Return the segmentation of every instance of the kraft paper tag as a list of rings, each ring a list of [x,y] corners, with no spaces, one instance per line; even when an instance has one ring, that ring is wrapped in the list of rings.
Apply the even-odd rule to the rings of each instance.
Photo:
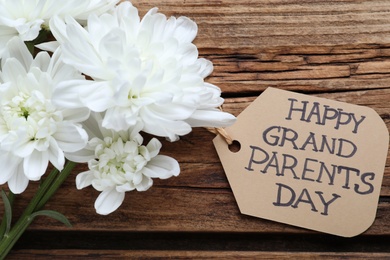
[[[237,118],[237,122],[232,126],[225,129],[232,139],[239,143],[240,151],[231,151],[223,138],[219,135],[213,140],[241,213],[345,237],[356,236],[369,228],[375,219],[388,149],[389,135],[386,125],[375,111],[370,108],[295,93],[272,88],[268,88],[249,106]]]

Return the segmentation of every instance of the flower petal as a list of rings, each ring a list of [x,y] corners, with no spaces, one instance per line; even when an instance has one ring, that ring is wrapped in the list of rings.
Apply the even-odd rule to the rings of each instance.
[[[8,55],[2,58],[14,57],[19,61],[20,61],[26,72],[29,69],[31,64],[33,60],[32,54],[28,51],[27,47],[23,41],[18,37],[14,37],[9,41],[7,46],[8,50]]]
[[[61,47],[63,54],[63,60],[68,64],[73,66],[87,75],[94,78],[100,78],[109,75],[107,69],[97,51],[88,38],[88,32],[73,18],[67,15],[66,22],[57,17],[53,17],[50,21],[50,27],[56,39],[62,44]]]
[[[19,77],[24,74],[26,73],[26,69],[23,66],[18,60],[13,57],[9,57],[11,58],[7,58],[2,66],[1,76],[2,82],[17,82]]]
[[[144,169],[147,169],[145,173],[148,176],[152,178],[156,178],[165,179],[169,178],[173,176],[178,176],[180,172],[180,168],[179,164],[175,159],[168,156],[162,155],[158,155],[152,159],[147,165]]]
[[[131,191],[135,189],[134,185],[132,185],[132,184],[128,182],[126,183],[125,184],[116,186],[116,190],[119,192],[122,192]]]
[[[54,138],[50,138],[49,141],[50,144],[49,147],[48,151],[49,155],[49,160],[53,165],[54,167],[60,171],[63,169],[65,163],[65,159],[63,151],[62,151],[58,145],[58,144]]]
[[[67,109],[62,112],[62,114],[65,120],[72,122],[82,122],[88,119],[90,114],[90,110],[84,107],[85,108]]]
[[[152,188],[153,182],[152,178],[143,175],[142,177],[142,181],[136,185],[137,192],[138,191],[140,192],[148,190],[151,186]]]
[[[160,151],[160,150],[162,146],[161,142],[157,139],[156,138],[152,138],[149,142],[146,147],[150,154],[150,157],[153,158],[157,156]]]
[[[49,41],[51,42],[46,42],[39,44],[35,45],[37,46],[34,46],[42,50],[46,51],[55,52],[60,45],[58,41]]]
[[[0,184],[3,184],[9,180],[13,175],[17,169],[18,165],[21,163],[22,159],[12,154],[12,152],[1,151],[0,154],[0,165],[7,165],[1,170],[0,179]]]
[[[102,191],[98,197],[95,202],[95,208],[97,213],[103,215],[107,215],[119,208],[123,201],[125,196],[125,193],[116,191],[115,188],[114,188]]]
[[[198,28],[196,23],[190,19],[186,17],[183,16],[178,18],[176,23],[177,27],[175,31],[175,36],[179,41],[188,43],[192,42],[195,38],[197,34]]]
[[[199,67],[199,69],[197,73],[203,78],[207,77],[208,76],[212,73],[213,69],[213,65],[212,62],[203,58],[201,58],[196,61],[196,65],[200,66]]]
[[[232,125],[236,120],[236,118],[232,115],[228,113],[216,110],[197,110],[192,114],[190,118],[185,121],[190,124],[193,127],[226,127]]]
[[[44,175],[45,172],[47,168],[49,160],[49,154],[47,151],[43,152],[40,152],[36,150],[34,150],[31,154],[31,155],[25,158],[24,157],[23,166],[26,177],[30,180],[32,180],[36,181],[40,179],[42,175]]]
[[[112,129],[116,131],[120,131],[127,130],[131,127],[135,126],[136,122],[137,124],[137,119],[136,114],[131,114],[129,109],[120,107],[116,107],[112,108],[109,108],[106,112],[105,116],[102,122],[102,126],[108,129]]]
[[[20,194],[23,192],[24,192],[28,185],[29,181],[29,179],[25,176],[23,168],[23,163],[20,163],[17,167],[15,172],[8,182],[8,185],[11,191],[15,194]]]
[[[80,163],[85,163],[95,158],[95,155],[94,150],[85,149],[81,149],[81,150],[69,153],[65,153],[65,157],[69,160]]]
[[[80,172],[76,177],[76,186],[79,190],[91,185],[94,178],[93,173],[90,171]]]
[[[155,111],[149,109],[145,107],[140,112],[141,118],[143,119],[144,127],[143,131],[157,136],[168,137],[172,141],[178,140],[178,136],[181,136],[187,134],[192,130],[191,126],[187,123],[183,121],[176,121],[167,119],[163,116],[156,114]]]
[[[70,80],[61,82],[53,92],[53,103],[61,107],[72,108],[78,108],[86,106],[92,110],[92,111],[101,112],[105,110],[111,106],[112,102],[111,98],[113,95],[112,90],[109,85],[105,82],[92,81],[86,80]]]
[[[58,125],[58,127],[57,132],[53,134],[53,136],[56,140],[58,144],[59,147],[65,152],[73,152],[81,149],[84,148],[88,140],[88,136],[84,129],[83,129],[79,126],[72,124],[68,122],[63,122]]]

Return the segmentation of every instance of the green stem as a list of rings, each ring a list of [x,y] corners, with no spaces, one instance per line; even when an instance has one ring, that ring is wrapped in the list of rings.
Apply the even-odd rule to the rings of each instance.
[[[37,206],[42,197],[44,196],[47,191],[54,182],[59,171],[58,170],[54,168],[43,182],[36,193],[33,198],[30,202],[27,207],[24,211],[21,217],[22,218],[25,216],[31,215],[36,209]]]
[[[0,242],[0,260],[4,259],[11,249],[33,220],[32,214],[37,211],[41,209],[46,203],[54,194],[61,185],[66,179],[69,174],[76,164],[77,163],[72,162],[68,162],[62,172],[58,175],[58,170],[54,169],[44,181],[27,207],[24,211],[22,215],[12,228],[8,235],[7,233]]]
[[[5,258],[14,245],[20,237],[31,223],[33,219],[28,216],[19,219],[17,223],[11,230],[9,234],[4,236],[5,237],[1,240],[0,247],[0,260],[6,259]]]
[[[68,161],[64,168],[54,181],[53,183],[48,189],[42,197],[39,202],[35,207],[35,211],[37,211],[41,209],[54,194],[62,184],[67,178],[71,172],[72,170],[76,165],[76,163],[71,161]]]
[[[1,222],[0,227],[0,242],[3,237],[6,231],[7,227],[7,220],[5,216],[5,212],[4,211],[4,215]],[[9,202],[12,208],[12,206],[16,196],[12,191],[9,191],[8,198]]]
[[[8,253],[32,221],[29,217],[34,211],[35,207],[39,202],[41,198],[46,192],[49,188],[58,173],[58,169],[53,169],[48,176],[43,182],[30,202],[19,219],[12,228],[9,234],[5,235],[0,242],[0,260],[4,259]]]

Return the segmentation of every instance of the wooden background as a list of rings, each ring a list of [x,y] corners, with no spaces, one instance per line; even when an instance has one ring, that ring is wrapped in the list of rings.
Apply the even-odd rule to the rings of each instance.
[[[321,258],[390,258],[390,160],[388,156],[377,216],[373,226],[360,236],[353,238],[341,238],[243,215],[239,211],[212,142],[214,135],[203,129],[196,129],[176,143],[163,142],[163,153],[175,157],[181,165],[181,173],[179,177],[156,182],[151,189],[144,193],[129,192],[121,208],[109,216],[100,216],[94,213],[93,203],[98,193],[91,188],[77,191],[74,182],[75,173],[84,170],[85,166],[80,166],[48,205],[50,209],[58,210],[67,216],[73,224],[73,228],[67,228],[56,222],[44,217],[38,218],[21,239],[12,252],[9,259],[39,259],[98,258],[162,257],[183,258],[299,258],[304,259]],[[199,49],[199,55],[213,61],[215,69],[207,81],[217,85],[222,89],[225,100],[224,110],[237,115],[268,86],[368,106],[376,110],[390,128],[390,1],[355,1],[349,0],[331,1],[287,0],[149,0],[132,2],[143,14],[155,5],[168,16],[187,16],[199,23],[199,32],[195,42]],[[16,203],[16,212],[20,212],[37,186],[33,184]]]

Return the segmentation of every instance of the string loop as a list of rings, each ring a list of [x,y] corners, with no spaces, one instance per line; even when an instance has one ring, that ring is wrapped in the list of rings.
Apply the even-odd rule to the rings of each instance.
[[[224,128],[218,127],[219,128],[213,127],[206,127],[206,128],[208,131],[217,135],[221,135],[229,146],[230,145],[234,142],[232,141],[234,141],[229,135]],[[222,106],[219,106],[219,110],[222,111],[223,111]]]
[[[216,134],[217,135],[221,135],[229,146],[230,145],[233,143],[233,140],[229,135],[224,128],[205,128],[212,133]]]

